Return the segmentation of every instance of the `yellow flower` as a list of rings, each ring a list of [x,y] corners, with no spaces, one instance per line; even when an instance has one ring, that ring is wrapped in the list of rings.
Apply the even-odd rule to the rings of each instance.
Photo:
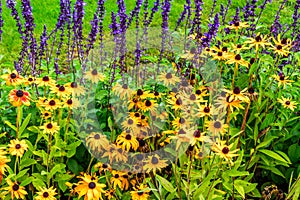
[[[54,80],[50,77],[49,76],[45,76],[42,78],[38,78],[36,81],[37,85],[40,86],[48,86],[55,87],[55,85],[56,85]]]
[[[158,105],[155,100],[147,100],[149,99],[146,100],[142,103],[140,108],[142,112],[145,112],[150,111],[151,114],[155,114],[156,109]]]
[[[110,145],[108,145],[105,150],[105,151],[102,156],[103,157],[108,157],[108,158],[110,162],[111,165],[114,162],[112,161],[119,162],[127,162],[128,158],[128,155],[126,151],[123,151],[123,149],[119,148],[114,144]]]
[[[28,150],[28,146],[25,141],[25,140],[18,141],[20,140],[16,139],[15,139],[10,141],[10,144],[8,144],[9,149],[8,149],[10,154],[13,155],[17,155],[15,156],[22,157],[24,153],[24,152]]]
[[[80,105],[80,103],[78,99],[76,98],[71,98],[69,99],[68,99],[64,101],[62,106],[66,108],[72,109],[75,108],[75,109],[79,107]]]
[[[218,120],[207,121],[205,125],[206,126],[208,131],[212,133],[213,133],[214,137],[217,133],[218,134],[224,135],[226,132],[228,128],[228,125],[223,123],[222,121],[217,119]]]
[[[241,105],[242,101],[240,100],[236,100],[232,98],[231,97],[230,95],[226,96],[225,94],[225,97],[221,96],[216,100],[216,105],[217,109],[223,111],[223,112],[227,112],[227,108],[229,108],[232,114],[234,110],[235,107],[238,111],[239,109],[243,109],[245,108]]]
[[[180,82],[180,78],[170,72],[163,72],[159,75],[158,76],[158,80],[162,82],[166,87],[173,86],[178,83]]]
[[[280,44],[276,45],[272,45],[271,43],[271,47],[269,49],[274,51],[274,53],[279,55],[282,56],[288,56],[288,55],[290,52],[288,48],[288,46],[284,46]]]
[[[112,172],[112,176],[110,180],[111,183],[114,189],[117,189],[117,185],[121,190],[127,190],[129,186],[129,183],[127,178],[126,177],[127,175],[128,177],[127,173],[114,170]],[[125,179],[124,177],[125,176]]]
[[[46,111],[42,111],[41,116],[42,118],[46,120],[47,119],[51,118],[52,114],[51,112],[44,110]]]
[[[5,79],[6,83],[6,85],[11,86],[9,85],[16,86],[22,84],[23,80],[23,77],[18,74],[16,70],[10,71],[12,70],[8,69],[8,74],[2,75],[1,78],[4,79]]]
[[[146,185],[140,184],[142,185],[137,186],[133,188],[135,190],[130,192],[132,200],[148,200],[150,196],[149,194],[150,190]]]
[[[90,70],[85,73],[84,78],[88,79],[89,80],[93,83],[98,83],[100,81],[104,81],[105,79],[105,78],[104,74],[100,73],[95,69],[91,70]]]
[[[99,174],[102,174],[102,172],[109,171],[113,170],[112,169],[110,165],[106,163],[98,162],[98,163],[94,165],[94,168],[99,170]]]
[[[68,87],[70,90],[72,94],[72,95],[76,96],[80,96],[85,94],[85,88],[77,83],[78,82],[73,82],[65,84],[65,87]]]
[[[120,97],[120,99],[128,98],[132,95],[133,91],[131,90],[127,84],[120,85],[118,82],[112,89],[113,93],[114,93]]]
[[[56,190],[53,186],[47,189],[48,188],[42,188],[38,191],[40,192],[37,192],[38,196],[34,198],[37,200],[56,200],[55,195],[58,194],[54,191]]]
[[[10,162],[10,161],[6,156],[7,152],[3,150],[5,149],[4,148],[0,148],[0,178],[3,174],[4,175],[5,172],[7,168],[8,168],[10,167],[6,164]]]
[[[31,105],[30,104],[30,97],[28,92],[22,90],[18,90],[14,89],[15,90],[11,90],[9,94],[9,100],[12,105],[18,107],[23,105],[23,104],[27,106]]]
[[[222,158],[223,158],[227,161],[229,161],[232,165],[232,157],[235,157],[239,155],[235,153],[238,151],[239,151],[239,149],[231,150],[231,149],[233,146],[233,144],[232,144],[228,146],[224,143],[226,143],[226,141],[223,141],[217,140],[212,147],[212,150],[218,155]]]
[[[106,190],[105,193],[105,195],[108,200],[113,199],[115,194],[115,190],[113,189],[109,189],[111,190]]]
[[[230,28],[228,29],[233,29],[237,31],[240,29],[249,27],[248,23],[246,22],[241,22],[237,21],[235,22],[231,25],[226,27]]]
[[[105,149],[109,146],[109,142],[106,137],[106,136],[100,133],[94,132],[92,132],[85,138],[86,144],[91,150],[95,152],[99,152],[104,149]]]
[[[79,181],[76,188],[75,189],[76,193],[79,195],[78,198],[79,199],[83,196],[84,196],[84,200],[96,200],[103,199],[102,197],[102,193],[104,193],[103,187],[104,189],[106,186],[107,185],[98,183],[98,178],[96,177],[91,176],[87,174],[83,174],[85,175],[78,177],[82,180],[80,181]]]
[[[237,54],[240,54],[241,51],[247,49],[246,47],[240,44],[235,44],[237,45],[233,44],[232,43],[232,47],[233,51]]]
[[[234,54],[228,57],[229,60],[225,62],[227,63],[225,64],[236,64],[247,67],[248,69],[248,62],[243,59],[240,55],[241,54],[236,54],[235,56]]]
[[[139,143],[135,137],[129,133],[124,132],[122,133],[117,137],[116,142],[119,147],[120,147],[124,150],[129,151],[131,149],[136,150],[138,148],[139,144]]]
[[[17,182],[13,182],[9,179],[7,179],[6,182],[7,182],[9,186],[4,188],[4,190],[6,190],[10,193],[11,199],[17,198],[18,199],[25,199],[25,195],[27,195],[27,192],[23,189],[25,189],[24,187],[19,185]]]
[[[284,108],[288,108],[293,111],[295,111],[293,110],[297,107],[296,106],[298,103],[294,101],[291,101],[291,98],[289,98],[281,97],[281,99],[279,98],[276,100],[280,103],[281,103]]]
[[[31,85],[35,83],[35,78],[31,76],[27,77],[29,78],[25,78],[24,77],[23,82],[25,86]]]
[[[227,49],[229,48],[225,47],[220,48],[215,46],[210,49],[212,49],[214,53],[211,54],[213,58],[211,59],[220,61],[223,60],[227,60],[230,55],[231,57],[231,53],[227,51],[229,50]]]
[[[57,95],[59,97],[68,97],[70,96],[72,92],[71,89],[62,85],[58,85],[54,87],[50,87],[51,91],[51,93],[53,93]]]
[[[264,49],[267,46],[272,44],[268,42],[267,43],[266,37],[267,39],[267,36],[263,36],[259,34],[261,33],[258,33],[255,38],[249,38],[249,40],[244,42],[247,44],[249,44],[249,48],[255,47],[256,51],[257,52],[260,46],[261,47]]]
[[[59,108],[61,103],[56,99],[48,99],[50,100],[46,100],[42,106],[44,106],[46,110],[55,110]]]
[[[289,80],[289,76],[285,76],[282,74],[278,75],[274,75],[272,76],[277,82],[278,80],[278,86],[279,88],[282,84],[284,89],[285,87],[286,89],[286,85],[291,85],[291,83],[295,81],[291,80]]]
[[[246,95],[247,88],[246,88],[242,90],[238,87],[235,87],[232,91],[224,89],[224,91],[228,93],[229,94],[230,94],[229,102],[231,102],[233,100],[239,100],[243,102],[249,102],[250,100]]]
[[[166,160],[161,160],[159,156],[156,154],[152,156],[150,154],[148,157],[145,161],[145,166],[144,164],[143,168],[147,173],[151,171],[154,171],[159,170],[160,172],[160,170],[168,165]]]
[[[52,134],[59,133],[57,132],[61,129],[60,128],[56,122],[47,122],[42,126],[40,126],[40,130],[41,128],[45,134]]]

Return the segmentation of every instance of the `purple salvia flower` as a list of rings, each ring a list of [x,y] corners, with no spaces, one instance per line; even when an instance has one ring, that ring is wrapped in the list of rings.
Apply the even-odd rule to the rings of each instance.
[[[242,10],[244,14],[243,13],[244,22],[248,22],[249,21],[249,17],[250,17],[252,11],[251,10],[251,6],[249,0],[248,0],[246,4],[243,8]]]
[[[153,20],[154,15],[158,10],[160,4],[160,0],[156,0],[154,3],[153,7],[152,7],[150,15],[148,19],[145,16],[143,23],[144,30],[143,31],[143,40],[145,44],[145,45],[147,49],[148,39],[148,30],[149,26]]]
[[[225,25],[225,22],[228,11],[230,6],[231,6],[232,2],[232,0],[228,0],[228,2],[225,9],[224,15],[222,17],[222,25]]]
[[[281,4],[278,10],[277,11],[276,16],[275,14],[275,19],[270,29],[270,31],[276,38],[277,36],[282,30],[282,26],[279,20],[280,18],[280,13],[282,10],[287,1],[288,0],[284,0]]]
[[[39,55],[40,60],[40,64],[41,64],[42,58],[45,54],[45,52],[47,48],[48,44],[47,43],[47,28],[45,24],[44,27],[44,28],[42,33],[40,37]]]
[[[23,37],[23,33],[22,28],[23,30],[22,24],[20,20],[20,18],[18,12],[15,7],[16,6],[16,2],[12,0],[7,0],[6,4],[7,6],[11,11],[11,15],[15,20],[17,24],[19,35],[20,33],[21,37]]]
[[[214,22],[209,24],[208,26],[209,28],[208,32],[204,33],[205,38],[202,38],[202,45],[205,47],[210,47],[210,44],[212,40],[217,34],[220,24],[219,19],[219,14],[217,13],[214,18]]]
[[[293,39],[294,38],[296,33],[297,33],[299,29],[299,25],[298,20],[300,17],[299,9],[300,5],[300,0],[297,0],[295,5],[294,7],[294,11],[292,16],[293,20],[293,22],[291,26],[292,28],[293,26],[293,30],[291,35]]]
[[[197,33],[196,37],[197,39],[201,38],[201,17],[203,1],[201,0],[194,0],[195,8],[195,14],[194,18],[192,22],[192,26],[190,31],[189,34]]]
[[[3,31],[2,32],[3,22],[4,22],[2,16],[2,1],[0,0],[0,41],[2,41],[2,33]]]
[[[74,7],[73,16],[73,28],[74,36],[76,41],[74,42],[77,44],[78,50],[79,59],[82,60],[83,58],[83,51],[84,53],[82,46],[83,35],[82,30],[83,21],[84,13],[84,8],[85,4],[83,0],[77,0],[75,3]],[[83,71],[85,70],[84,68]]]
[[[125,70],[124,66],[126,49],[126,37],[127,25],[127,21],[128,17],[126,13],[126,8],[124,0],[117,0],[118,8],[118,14],[120,22],[120,57],[119,61],[121,70],[121,74],[123,74]]]
[[[99,28],[98,25],[99,20],[96,12],[94,15],[94,19],[90,21],[91,26],[91,30],[88,36],[87,40],[88,44],[86,46],[86,56],[87,56],[89,52],[93,47],[96,40],[96,37],[98,33]]]
[[[216,6],[217,0],[213,0],[213,4],[209,15],[209,19],[211,19],[214,13]]]
[[[250,27],[246,30],[251,31],[252,31],[252,35],[253,35],[256,28],[255,25],[255,11],[257,7],[257,5],[256,4],[258,0],[252,0],[250,6],[250,14],[249,12],[250,20],[248,20],[252,23],[250,23]]]
[[[99,0],[98,3],[98,10],[99,28],[98,32],[99,32],[100,49],[100,53],[99,51],[100,57],[100,66],[102,65],[103,59],[103,51],[104,47],[103,38],[104,37],[103,30],[103,23],[105,12],[105,8],[104,6],[105,0]]]
[[[184,8],[178,20],[177,19],[177,23],[175,29],[176,31],[177,29],[184,20],[185,20],[187,14],[187,22],[188,24],[191,16],[191,2],[190,0],[186,0],[186,4],[184,4]]]
[[[168,24],[170,9],[171,7],[170,0],[165,0],[162,5],[162,36],[161,47],[160,58],[159,60],[161,61],[165,50],[166,40],[167,42],[168,33],[169,29]]]
[[[136,17],[140,16],[138,15],[140,12],[140,10],[144,0],[136,0],[136,4],[135,8],[131,11],[129,17],[128,16],[127,26],[128,28],[131,24],[133,19],[133,17],[137,16]]]

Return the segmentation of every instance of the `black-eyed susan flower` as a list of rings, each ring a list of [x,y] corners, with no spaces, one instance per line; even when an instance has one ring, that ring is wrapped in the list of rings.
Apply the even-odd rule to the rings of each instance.
[[[40,126],[40,130],[41,128],[45,134],[52,134],[59,133],[57,132],[61,129],[60,128],[57,123],[58,122],[47,122],[42,125],[44,126]]]
[[[261,47],[264,49],[267,46],[272,44],[268,42],[266,38],[267,38],[267,36],[263,36],[259,34],[261,33],[258,33],[255,38],[249,38],[247,42],[246,40],[244,43],[249,44],[249,48],[255,47],[256,51],[257,52],[260,46]]]
[[[173,96],[169,99],[167,99],[167,103],[171,105],[169,106],[176,111],[179,110],[181,110],[183,106],[183,101],[181,97],[173,97]]]
[[[281,39],[281,35],[279,33],[277,36],[277,41],[273,36],[272,39],[275,44],[275,45],[279,46],[278,45],[284,46],[282,47],[287,47],[289,50],[292,46],[292,42],[291,39],[289,39],[285,38]]]
[[[10,144],[8,144],[9,149],[8,150],[11,155],[15,155],[19,157],[22,157],[24,153],[24,152],[28,150],[28,146],[25,141],[25,140],[18,141],[20,140],[17,139],[15,139],[10,141]]]
[[[240,30],[241,29],[249,27],[248,23],[247,22],[243,22],[237,21],[232,24],[233,25],[227,26],[227,28],[232,29],[236,31]]]
[[[17,71],[16,70],[10,71],[12,70],[8,69],[8,74],[5,74],[0,77],[3,79],[5,79],[6,83],[6,85],[11,86],[9,85],[16,86],[22,84],[23,80],[23,77],[19,75]]]
[[[282,56],[288,56],[289,52],[290,54],[289,48],[288,46],[284,46],[280,44],[274,45],[272,43],[269,49],[269,50],[273,50],[274,53],[279,55]]]
[[[105,150],[102,157],[108,157],[108,159],[110,162],[111,165],[114,161],[117,162],[127,162],[128,158],[128,156],[127,152],[122,149],[117,147],[115,144],[110,144],[112,145],[108,145]]]
[[[190,137],[190,141],[189,142],[190,146],[193,146],[199,142],[208,141],[208,137],[204,135],[207,133],[203,132],[202,132],[198,129],[196,129],[193,133],[192,137]]]
[[[228,52],[228,48],[226,47],[217,47],[215,46],[210,49],[212,49],[214,53],[210,54],[212,55],[212,59],[215,60],[221,61],[223,60],[227,60],[228,58],[229,55],[230,57],[230,53]]]
[[[158,170],[159,171],[161,171],[161,169],[166,167],[168,164],[167,165],[167,160],[161,160],[159,156],[156,154],[154,155],[149,155],[147,159],[145,161],[145,166],[144,164],[143,168],[147,173],[153,171],[154,171],[154,172]]]
[[[239,155],[235,153],[238,151],[239,151],[239,149],[231,150],[233,146],[233,144],[230,144],[228,147],[225,143],[227,142],[225,141],[223,141],[217,140],[213,145],[211,149],[217,154],[215,155],[219,155],[219,156],[227,161],[229,161],[232,165],[232,158],[237,156]]]
[[[124,150],[129,151],[131,149],[135,150],[139,147],[139,143],[136,138],[132,134],[124,132],[123,132],[117,137],[116,141],[117,145],[123,149]]]
[[[51,112],[45,110],[41,112],[41,117],[46,120],[47,119],[51,118],[52,114]]]
[[[289,76],[283,76],[285,75],[281,73],[279,75],[275,75],[271,76],[277,81],[278,81],[278,86],[279,88],[282,84],[284,89],[285,88],[286,88],[287,85],[291,85],[291,83],[295,81],[291,80],[289,80]]]
[[[163,83],[163,85],[167,86],[165,87],[173,86],[180,82],[180,78],[170,72],[163,72],[159,75],[158,76],[158,80]]]
[[[228,128],[228,125],[223,123],[221,120],[217,119],[215,120],[207,121],[205,124],[205,126],[209,132],[213,133],[214,136],[218,134],[224,135],[226,132]]]
[[[10,195],[11,199],[17,198],[18,199],[25,199],[25,197],[28,193],[26,192],[24,187],[19,185],[17,182],[13,182],[9,179],[7,179],[6,182],[8,183],[8,187],[5,187],[4,190],[6,190]]]
[[[56,200],[55,195],[57,194],[55,190],[57,189],[53,188],[53,186],[49,188],[40,188],[39,192],[36,193],[39,195],[34,198],[37,200]]]
[[[112,89],[112,90],[114,94],[118,95],[120,98],[121,99],[127,98],[131,97],[131,96],[133,92],[129,87],[127,83],[126,85],[125,83],[121,85],[122,84],[116,83],[115,87],[114,85]]]
[[[51,93],[53,93],[59,97],[68,97],[70,96],[72,92],[70,88],[62,85],[58,85],[54,87],[49,88],[51,89]]]
[[[229,102],[230,101],[235,100],[239,100],[243,102],[249,102],[250,100],[246,95],[247,88],[246,88],[242,90],[238,87],[235,87],[232,91],[224,89],[224,91],[228,93],[229,94],[230,94]]]
[[[240,54],[241,51],[246,49],[246,47],[241,44],[232,44],[232,49],[236,54]]]
[[[55,99],[50,99],[46,101],[43,105],[46,110],[52,110],[50,111],[55,110],[59,108],[60,108],[61,104],[61,102],[59,100]]]
[[[18,107],[23,105],[23,104],[27,106],[31,105],[30,104],[30,97],[29,93],[23,90],[19,90],[13,89],[15,90],[11,90],[9,94],[9,102],[14,106]]]
[[[3,149],[5,148],[0,148],[0,176],[4,175],[5,171],[10,167],[6,164],[10,162],[10,161],[6,156],[7,152]]]
[[[197,114],[198,117],[203,117],[208,116],[206,117],[211,117],[213,113],[213,108],[212,106],[207,104],[202,105],[200,104],[196,104],[198,105]]]
[[[173,128],[177,130],[184,127],[189,127],[190,123],[188,119],[183,117],[176,117],[172,122],[172,124]]]
[[[278,98],[277,100],[284,108],[288,108],[293,111],[294,111],[295,107],[296,109],[297,102],[291,100],[291,98],[280,97],[282,98]]]
[[[243,66],[248,67],[249,63],[248,65],[248,62],[243,59],[240,54],[234,54],[230,56],[228,56],[228,61],[226,61],[226,64],[234,64]]]
[[[62,105],[62,107],[68,108],[70,109],[74,109],[75,107],[75,109],[79,107],[80,106],[80,102],[79,101],[77,98],[72,98],[68,99],[64,100],[64,101]]]
[[[105,197],[109,200],[114,198],[115,194],[115,190],[113,189],[109,189],[111,190],[106,190],[105,193]]]
[[[85,138],[86,144],[91,150],[99,152],[100,151],[103,149],[105,149],[109,146],[109,142],[106,136],[103,134],[95,132],[92,132]]]
[[[47,76],[43,76],[45,77],[39,78],[37,79],[36,82],[38,86],[48,86],[55,87],[56,83],[55,85],[55,79],[54,81],[51,77]]]
[[[75,189],[76,193],[80,196],[78,196],[79,200],[82,196],[84,196],[84,200],[96,200],[103,199],[102,197],[102,193],[104,193],[104,188],[107,186],[104,184],[98,183],[98,178],[94,176],[91,176],[87,174],[83,174],[83,176],[79,176],[79,179],[80,177],[81,181],[79,181]]]
[[[149,194],[150,190],[147,186],[148,185],[144,185],[142,184],[133,188],[135,190],[130,192],[132,200],[148,200],[150,196]]]
[[[127,173],[115,170],[112,171],[112,176],[110,180],[111,183],[114,189],[117,189],[118,186],[121,190],[127,190],[129,186],[128,177],[126,178]],[[124,177],[125,175],[125,179]]]
[[[105,163],[99,162],[95,164],[94,167],[95,169],[99,169],[98,170],[101,175],[103,172],[110,171],[112,170],[111,166],[107,163]]]
[[[78,84],[80,83],[75,82],[72,82],[65,84],[65,87],[68,87],[70,90],[74,98],[74,96],[77,96],[75,97],[80,96],[85,94],[85,88],[82,86]]]
[[[234,110],[234,108],[238,110],[240,109],[244,109],[245,108],[241,105],[242,101],[241,100],[237,100],[230,98],[231,96],[229,95],[224,97],[220,96],[216,101],[216,105],[218,110],[221,111],[225,111],[223,112],[227,111],[228,107],[230,110],[232,114]]]
[[[158,105],[155,100],[151,100],[147,99],[148,100],[144,100],[144,102],[142,102],[140,109],[143,113],[144,112],[150,111],[151,114],[155,114],[156,109]]]
[[[105,78],[104,74],[98,72],[97,69],[92,69],[88,71],[87,71],[84,76],[84,78],[88,79],[89,80],[93,83],[98,83],[100,81],[104,81],[105,79]]]
[[[35,78],[31,76],[28,77],[23,79],[23,84],[26,86],[31,85],[35,83]]]

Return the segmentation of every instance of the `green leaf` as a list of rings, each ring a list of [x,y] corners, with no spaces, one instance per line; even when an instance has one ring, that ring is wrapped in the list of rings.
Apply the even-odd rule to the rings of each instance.
[[[26,159],[22,159],[20,163],[20,169],[22,169],[29,166],[36,164],[38,162],[34,159],[28,158],[24,158]]]
[[[245,198],[245,192],[243,186],[236,184],[234,184],[234,187],[237,191],[242,197],[244,200]]]
[[[260,130],[264,130],[266,128],[271,125],[271,123],[275,121],[275,115],[271,113],[270,113],[268,114],[267,114],[265,119],[263,121],[260,127]]]
[[[31,183],[35,178],[33,177],[29,177],[27,178],[23,181],[22,182],[20,185],[23,186],[25,186]]]
[[[22,170],[15,176],[15,180],[17,180],[25,175],[29,170],[29,168]]]
[[[276,160],[280,161],[284,163],[289,164],[289,162],[287,161],[278,154],[270,150],[264,149],[262,149],[258,150],[262,153],[266,154],[267,156],[271,157]]]
[[[173,193],[175,190],[175,189],[172,184],[173,183],[171,183],[166,179],[156,174],[155,176],[159,182],[163,187],[165,189],[169,192]]]
[[[296,143],[294,144],[290,146],[289,145],[288,151],[288,155],[291,160],[293,163],[298,161],[300,158],[300,146]]]
[[[15,126],[9,121],[4,121],[5,125],[6,124],[15,131],[16,131],[16,126]]]
[[[29,122],[31,117],[31,113],[30,112],[23,122],[21,126],[20,125],[19,134],[20,138],[22,138],[22,134],[25,129],[27,126]]]
[[[270,137],[264,141],[257,145],[256,149],[258,149],[266,146],[269,145],[270,142],[271,144],[272,140],[273,140],[279,137],[275,136],[272,136]]]
[[[245,176],[249,175],[249,172],[245,171],[239,171],[234,169],[229,171],[223,172],[225,173],[229,176],[232,177],[236,177]]]
[[[264,169],[269,170],[273,173],[284,178],[285,178],[284,174],[278,169],[274,167],[268,166],[260,166],[260,168]]]
[[[61,163],[60,164],[56,164],[51,170],[49,173],[47,178],[50,179],[55,175],[53,174],[59,173],[57,172],[64,173],[65,171],[65,169],[66,165]]]

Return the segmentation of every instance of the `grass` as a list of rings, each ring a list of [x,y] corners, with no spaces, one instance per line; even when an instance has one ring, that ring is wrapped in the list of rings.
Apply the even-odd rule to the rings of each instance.
[[[14,60],[18,58],[22,43],[19,34],[18,35],[16,24],[14,20],[10,15],[10,10],[3,4],[3,15],[4,23],[2,41],[0,47],[0,64],[3,66],[11,66]],[[36,36],[38,39],[41,33],[42,33],[44,24],[46,25],[48,30],[52,30],[55,26],[59,13],[59,0],[31,0],[31,4],[33,8],[33,13],[36,26],[35,31]],[[86,0],[84,23],[84,35],[88,34],[90,29],[90,25],[89,23],[92,18],[97,6],[97,0]],[[275,14],[281,2],[278,0],[273,0],[272,4],[267,6],[261,19],[261,23],[269,25],[273,22]],[[182,11],[185,0],[177,0],[172,2],[170,17],[170,27],[174,29],[177,19]],[[116,0],[107,0],[105,4],[106,14],[104,22],[105,31],[109,33],[110,13],[117,10]],[[281,15],[281,20],[284,20],[284,23],[291,23],[292,19],[291,17],[293,13],[291,12],[295,0],[288,1],[288,2]],[[212,6],[212,0],[204,0],[203,15],[204,28],[209,20],[204,16],[208,16]],[[234,0],[227,16],[227,18],[235,14],[235,8],[240,7],[242,8],[246,3],[246,1],[238,1]],[[154,22],[151,25],[155,27],[159,27],[161,21],[159,13],[156,13]],[[125,0],[127,10],[132,10],[135,6],[135,1]],[[220,10],[220,4],[227,4],[227,0],[218,0],[215,12]],[[151,8],[155,0],[149,0],[149,7]],[[20,8],[21,5],[19,0],[16,8]],[[263,1],[260,0],[259,4]]]

